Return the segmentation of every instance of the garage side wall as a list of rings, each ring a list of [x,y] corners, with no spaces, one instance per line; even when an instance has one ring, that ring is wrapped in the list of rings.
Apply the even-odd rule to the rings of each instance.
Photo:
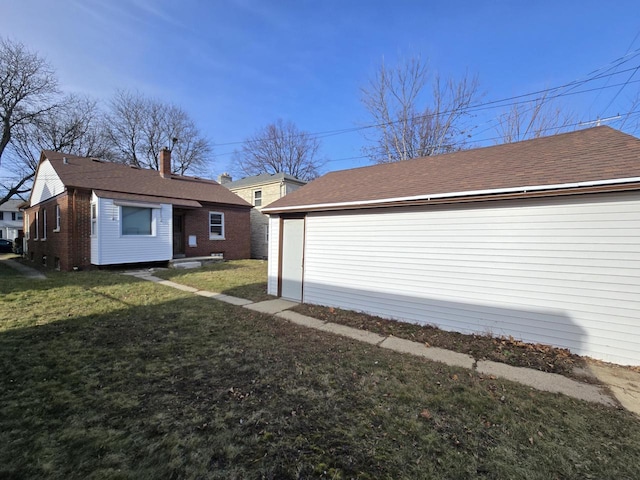
[[[530,342],[539,342],[567,348],[577,353],[616,363],[640,365],[640,194],[634,193],[566,197],[438,207],[413,207],[329,213],[312,213],[307,215],[304,284],[304,302],[339,307],[424,324],[434,324],[446,330],[510,336]]]

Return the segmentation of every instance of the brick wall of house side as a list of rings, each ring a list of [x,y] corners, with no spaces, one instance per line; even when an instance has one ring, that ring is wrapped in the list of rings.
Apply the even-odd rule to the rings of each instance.
[[[203,204],[203,208],[195,210],[189,210],[185,216],[185,253],[187,257],[202,256],[209,256],[213,253],[222,253],[226,260],[250,258],[250,210],[246,208],[223,207],[216,205]],[[224,214],[225,240],[209,240],[209,212],[219,212]],[[190,235],[196,235],[197,247],[189,247],[188,240]]]
[[[82,269],[93,268],[91,264],[91,220],[90,216],[92,192],[88,190],[75,190],[72,197],[69,199],[70,209],[73,214],[69,216],[69,220],[72,224],[72,240],[70,244],[70,269],[76,266]]]
[[[90,192],[84,192],[76,191],[63,194],[25,210],[30,222],[27,257],[35,263],[50,268],[58,268],[64,271],[72,270],[76,266],[80,268],[90,268]],[[56,230],[56,204],[60,209],[60,227]],[[35,231],[36,211],[38,215],[39,227],[38,225],[39,238],[35,239]],[[44,214],[46,210],[46,237],[44,233]]]

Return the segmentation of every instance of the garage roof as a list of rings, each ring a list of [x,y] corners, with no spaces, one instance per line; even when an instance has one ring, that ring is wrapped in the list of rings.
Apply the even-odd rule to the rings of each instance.
[[[514,143],[474,149],[387,164],[383,164],[328,173],[266,207],[263,213],[275,213],[364,208],[372,206],[460,201],[500,198],[507,196],[528,196],[628,189],[640,189],[640,139],[606,126],[598,127]]]

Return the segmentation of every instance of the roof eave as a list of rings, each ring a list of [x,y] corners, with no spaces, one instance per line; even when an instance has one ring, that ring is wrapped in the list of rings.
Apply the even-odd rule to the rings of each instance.
[[[310,212],[365,209],[413,205],[411,206],[442,204],[464,203],[495,200],[531,198],[550,196],[558,196],[593,193],[605,193],[640,190],[640,177],[554,185],[505,188],[480,191],[457,192],[409,197],[395,198],[366,201],[345,202],[265,208],[261,212],[267,214],[280,214]]]

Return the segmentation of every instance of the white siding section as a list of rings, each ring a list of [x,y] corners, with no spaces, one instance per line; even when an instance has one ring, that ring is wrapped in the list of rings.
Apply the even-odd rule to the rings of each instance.
[[[152,236],[141,236],[121,235],[120,208],[112,199],[96,197],[94,193],[93,198],[98,203],[97,235],[91,237],[91,264],[102,265],[164,261],[172,259],[172,204],[162,204],[160,208],[152,208]]]
[[[304,302],[335,306],[423,324],[433,324],[448,330],[508,335],[532,342],[540,342],[568,348],[576,353],[622,364],[640,364],[640,193],[505,202],[445,207],[421,207],[307,214],[304,289]]]
[[[269,217],[268,270],[268,274],[267,293],[271,295],[278,295],[278,277],[279,265],[280,217],[273,215]]]
[[[61,180],[51,165],[49,161],[45,159],[41,163],[38,169],[37,176],[34,182],[30,199],[30,206],[38,204],[64,192],[65,188]]]

